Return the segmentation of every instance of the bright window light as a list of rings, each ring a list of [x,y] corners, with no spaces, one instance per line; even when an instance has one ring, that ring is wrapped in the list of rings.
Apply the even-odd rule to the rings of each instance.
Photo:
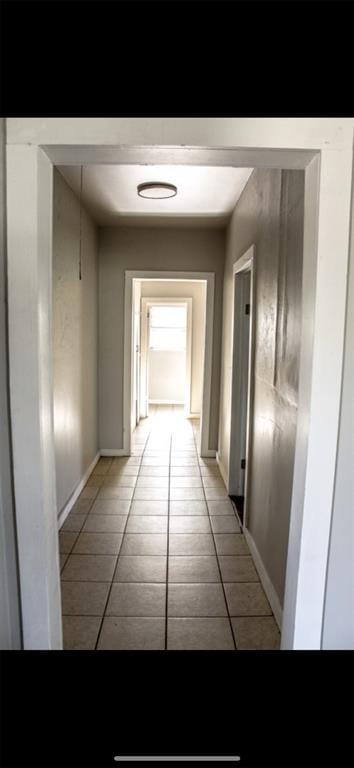
[[[187,315],[185,306],[152,306],[150,309],[150,326],[149,347],[152,350],[165,351],[182,351],[186,349],[186,325]]]

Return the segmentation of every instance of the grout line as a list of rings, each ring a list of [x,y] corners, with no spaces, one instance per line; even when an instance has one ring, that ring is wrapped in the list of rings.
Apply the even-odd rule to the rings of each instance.
[[[94,650],[96,651],[98,646],[99,640],[101,633],[105,616],[113,585],[120,582],[114,582],[114,577],[116,570],[118,566],[120,554],[123,544],[125,534],[130,514],[131,506],[132,506],[133,494],[132,497],[129,501],[128,513],[126,519],[118,554],[117,555],[116,561],[109,590],[108,591],[107,599],[105,604],[101,622],[97,636]],[[146,441],[143,452],[140,458],[139,471],[144,454],[145,449],[149,439],[150,433],[149,431]]]
[[[171,480],[171,463],[172,441],[173,430],[171,429],[170,441],[169,460],[168,490],[168,497],[167,520],[167,547],[166,570],[166,583],[165,606],[165,649],[167,652],[168,634],[168,595],[169,573],[169,552],[170,520],[170,502]]]
[[[235,650],[237,650],[237,646],[232,624],[225,590],[219,560],[215,539],[214,533],[212,528],[210,512],[205,493],[204,484],[203,489],[205,503],[207,507],[209,520],[209,524],[211,529],[211,533],[214,547],[216,559],[220,577],[221,584],[223,592],[225,604],[226,605],[227,615],[229,620],[229,624],[234,644]],[[199,464],[200,476],[202,480],[201,466]],[[196,449],[197,451],[197,444],[195,440]],[[193,438],[195,439],[195,434]]]

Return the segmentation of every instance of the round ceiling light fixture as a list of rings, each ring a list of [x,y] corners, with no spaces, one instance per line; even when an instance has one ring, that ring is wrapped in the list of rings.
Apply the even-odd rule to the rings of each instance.
[[[139,196],[144,198],[151,199],[163,199],[170,198],[176,196],[177,192],[177,187],[172,184],[161,182],[146,182],[138,185],[137,190]]]

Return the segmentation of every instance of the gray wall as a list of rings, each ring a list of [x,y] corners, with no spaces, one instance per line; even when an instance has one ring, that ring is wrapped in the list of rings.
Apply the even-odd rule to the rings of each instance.
[[[334,502],[328,564],[322,647],[326,649],[354,649],[354,480],[353,476],[354,464],[354,260],[354,199],[352,199],[351,241],[350,248],[349,278],[347,306],[342,397]]]
[[[98,325],[98,276],[97,261],[98,245],[97,230],[88,214],[83,209],[82,222],[82,280],[79,279],[80,208],[78,200],[59,172],[55,171],[54,178],[53,263],[53,327],[54,375],[53,390],[58,513],[60,513],[98,452],[98,349],[97,345]]]
[[[12,482],[10,417],[9,412],[8,383],[7,315],[6,285],[7,281],[6,258],[6,203],[5,182],[6,178],[5,159],[5,120],[0,118],[0,554],[0,649],[19,649],[21,645],[20,614],[20,607],[18,583],[14,500]]]
[[[224,267],[224,231],[175,228],[125,228],[104,228],[100,230],[99,285],[99,299],[100,313],[99,326],[100,416],[100,448],[105,449],[117,449],[123,447],[123,360],[124,270],[162,270],[215,272],[215,290],[211,413],[209,437],[209,448],[217,449],[222,307],[223,273]]]
[[[248,528],[279,601],[283,604],[297,416],[297,400],[301,307],[303,202],[304,173],[257,169],[252,174],[238,202],[228,228],[224,288],[223,331],[223,354],[220,417],[219,452],[224,476],[228,476],[229,462],[231,400],[233,264],[251,245],[255,244],[255,308],[254,413],[251,431],[250,468],[250,483],[248,493]]]

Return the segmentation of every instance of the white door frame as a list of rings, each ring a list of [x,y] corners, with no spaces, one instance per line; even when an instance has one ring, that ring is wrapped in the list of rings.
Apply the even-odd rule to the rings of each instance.
[[[240,317],[240,309],[243,314],[243,306],[235,309],[235,289],[237,276],[249,272],[250,276],[250,320],[248,354],[248,382],[246,412],[246,445],[245,456],[246,462],[244,496],[243,525],[246,526],[247,514],[247,492],[249,485],[250,461],[250,425],[252,421],[254,383],[253,378],[254,336],[254,292],[255,288],[254,271],[254,254],[255,248],[253,244],[233,265],[233,296],[232,319],[232,364],[231,397],[233,397],[235,386],[235,375],[238,381],[240,377],[235,369],[240,346],[237,342],[236,335],[240,329],[236,329],[236,319]],[[241,388],[238,387],[237,402],[231,404],[230,445],[230,454],[228,484],[228,490],[230,494],[234,493],[234,469],[230,456],[236,457],[238,471],[240,466],[243,438],[239,426],[238,419],[240,404]]]
[[[147,317],[148,309],[152,306],[174,306],[180,304],[186,306],[186,346],[185,397],[185,415],[188,419],[191,415],[191,398],[192,376],[192,325],[193,319],[192,310],[193,298],[171,297],[156,297],[141,297],[141,360],[144,360],[145,368],[145,375],[141,376],[140,381],[141,387],[140,398],[141,402],[145,401],[145,411],[148,404],[149,356],[149,325],[147,321]]]
[[[125,273],[125,283],[124,332],[124,397],[123,420],[123,455],[129,456],[131,451],[131,379],[132,363],[133,285],[133,280],[146,280],[155,281],[159,280],[200,281],[206,283],[206,305],[205,318],[203,378],[203,390],[200,426],[200,437],[199,452],[202,457],[215,457],[216,451],[209,448],[209,433],[211,398],[211,387],[213,340],[214,302],[214,290],[215,274],[210,272],[188,272],[128,270]]]
[[[305,201],[302,324],[298,416],[282,636],[282,648],[320,649],[338,440],[344,342],[353,148],[353,120],[340,118],[313,119],[263,118],[153,119],[114,118],[90,119],[14,119],[7,121],[7,234],[10,390],[14,477],[24,648],[62,648],[62,639],[52,403],[51,292],[53,166],[107,163],[181,164],[291,169],[305,169]],[[327,312],[330,305],[335,307],[335,313]]]

